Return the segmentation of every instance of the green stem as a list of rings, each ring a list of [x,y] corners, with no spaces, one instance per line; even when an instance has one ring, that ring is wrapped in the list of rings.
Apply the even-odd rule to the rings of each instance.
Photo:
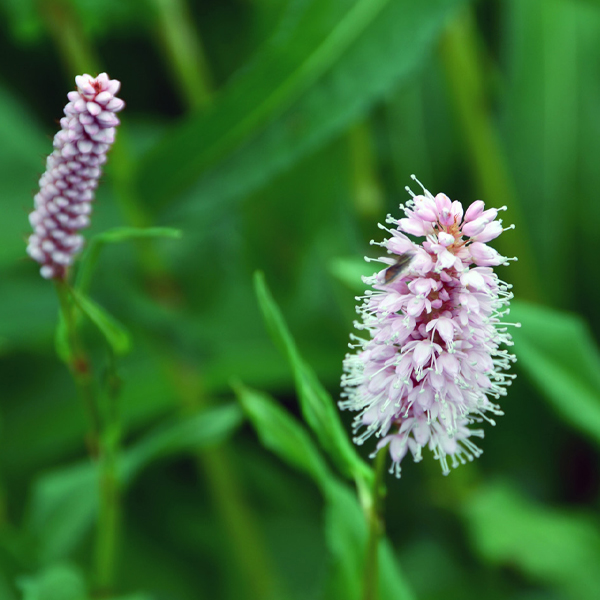
[[[516,225],[517,230],[497,239],[497,248],[507,256],[518,256],[518,262],[511,266],[511,278],[520,297],[538,301],[543,292],[534,255],[527,234],[527,229],[502,147],[490,113],[489,103],[485,92],[484,73],[475,25],[470,12],[465,12],[462,16],[452,22],[442,37],[441,56],[453,102],[474,171],[477,186],[486,202],[497,207],[506,205],[508,209],[507,218]]]
[[[100,502],[96,543],[96,586],[101,596],[110,596],[112,592],[114,581],[120,517],[120,487],[118,479],[116,452],[108,448],[108,444],[103,442],[103,455],[100,462]]]
[[[256,521],[244,499],[234,471],[230,455],[226,446],[215,449],[211,449],[197,455],[197,461],[209,484],[208,488],[216,510],[229,538],[231,551],[247,585],[245,598],[255,600],[274,600],[286,597],[280,589],[280,585],[273,573]]]
[[[81,399],[87,411],[90,424],[90,430],[88,442],[90,453],[93,457],[97,456],[98,451],[100,428],[101,423],[97,405],[95,385],[90,362],[80,342],[78,335],[73,303],[70,294],[68,282],[61,280],[55,280],[55,286],[59,300],[61,315],[66,327],[69,352],[67,364],[72,376]]]
[[[421,181],[433,181],[433,170],[426,125],[427,118],[424,107],[426,94],[424,90],[424,81],[415,81],[411,86],[403,87],[384,104],[387,139],[392,159],[392,166],[395,184],[398,189],[403,189],[407,184],[407,173],[417,173]]]
[[[378,563],[380,539],[384,530],[383,507],[383,503],[385,496],[385,486],[383,482],[386,461],[388,456],[388,451],[384,448],[379,451],[375,459],[374,470],[375,475],[371,492],[371,501],[366,514],[369,526],[369,535],[367,545],[365,563],[363,600],[378,600],[378,586],[379,580]]]
[[[88,43],[83,29],[70,3],[63,0],[42,0],[41,5],[42,13],[49,31],[55,41],[63,63],[66,67],[71,78],[78,74],[98,72],[99,64],[98,58],[92,48]]]
[[[169,60],[169,66],[180,95],[189,110],[194,111],[204,109],[211,103],[213,91],[213,86],[201,38],[193,26],[185,0],[152,0],[158,16],[158,32]]]
[[[107,390],[103,402],[99,404],[91,366],[78,335],[76,317],[68,283],[64,280],[56,280],[55,284],[59,299],[62,317],[67,331],[68,355],[68,365],[79,393],[88,411],[91,424],[91,431],[89,444],[92,457],[97,459],[99,478],[99,510],[96,546],[96,582],[99,592],[103,595],[110,595],[114,579],[120,507],[118,468],[118,457],[121,426],[117,400],[120,388],[120,381],[116,373],[114,358],[111,354],[106,385]]]
[[[243,577],[246,591],[245,596],[248,600],[274,600],[288,597],[273,570],[269,554],[265,546],[259,525],[247,501],[230,453],[226,444],[215,448],[196,453],[196,464],[200,475],[206,480],[208,489],[214,508],[223,527],[236,567]],[[182,417],[209,409],[213,403],[204,392],[202,382],[197,369],[192,365],[188,365],[183,361],[176,362],[171,359],[164,362],[170,364],[169,373],[182,405]]]
[[[378,177],[372,137],[368,121],[360,121],[350,128],[348,137],[353,185],[355,210],[362,217],[371,219],[381,214],[384,205],[382,187]]]
[[[110,596],[114,583],[119,534],[121,494],[118,468],[121,433],[121,422],[118,401],[121,385],[120,379],[116,371],[115,358],[111,351],[106,383],[107,390],[104,405],[104,425],[101,437],[101,446],[99,470],[100,504],[96,545],[96,582],[99,592],[104,595]]]

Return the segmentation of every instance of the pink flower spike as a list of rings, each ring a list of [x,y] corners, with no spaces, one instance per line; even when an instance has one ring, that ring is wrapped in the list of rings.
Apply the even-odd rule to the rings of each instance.
[[[109,79],[105,72],[94,78],[87,74],[75,77],[77,90],[67,93],[68,101],[64,111],[65,116],[60,121],[62,129],[55,135],[53,143],[54,151],[47,159],[45,172],[40,179],[40,191],[35,197],[35,208],[29,217],[35,233],[29,237],[27,251],[30,257],[42,265],[40,271],[42,277],[49,279],[65,279],[69,268],[75,256],[83,248],[83,237],[76,232],[90,225],[91,203],[94,198],[93,190],[97,187],[101,172],[100,165],[105,164],[107,152],[114,141],[115,127],[120,122],[114,113],[124,108],[124,102],[113,95],[120,89],[120,82]]]
[[[409,452],[416,463],[421,460],[424,447],[440,462],[443,473],[482,454],[471,438],[483,436],[483,430],[468,427],[485,419],[494,425],[491,415],[503,414],[496,401],[504,395],[514,376],[506,372],[516,358],[505,349],[513,343],[502,318],[512,297],[509,286],[500,280],[490,267],[508,261],[483,242],[498,236],[503,230],[495,209],[486,210],[483,201],[475,201],[463,214],[462,205],[443,194],[433,196],[423,188],[424,195],[414,195],[403,207],[406,216],[398,220],[387,217],[398,228],[389,230],[392,236],[380,244],[391,254],[379,261],[392,265],[394,256],[413,254],[408,267],[397,277],[387,282],[376,274],[363,280],[374,288],[363,296],[358,311],[361,318],[355,326],[366,335],[364,339],[353,336],[352,351],[345,356],[340,408],[355,411],[355,442],[361,444],[374,435],[379,438],[375,453],[386,447],[392,462],[390,470],[400,477],[402,460]],[[425,239],[413,241],[401,232]]]

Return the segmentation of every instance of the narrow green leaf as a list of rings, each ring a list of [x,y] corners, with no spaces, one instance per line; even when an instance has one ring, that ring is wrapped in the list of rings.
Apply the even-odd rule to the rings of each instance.
[[[495,483],[479,488],[461,504],[461,511],[475,546],[485,559],[497,565],[509,565],[515,567],[537,584],[550,585],[573,600],[596,600],[600,587],[600,537],[597,518],[571,511],[552,509],[527,499],[508,483]]]
[[[158,148],[151,152],[142,167],[139,179],[142,195],[153,204],[172,195],[169,190],[179,191],[197,178],[202,169],[232,151],[290,102],[331,65],[388,0],[341,0],[329,2],[311,2],[294,24],[294,29],[274,42],[269,43],[249,70],[221,95],[220,102],[204,116],[191,116],[174,129]],[[170,177],[163,178],[165,172],[171,173]]]
[[[332,475],[310,436],[301,425],[287,412],[279,406],[275,400],[266,394],[246,387],[240,384],[235,384],[234,389],[243,408],[258,434],[264,446],[273,452],[286,462],[310,475],[321,488],[325,489],[328,481]]]
[[[451,9],[460,4],[460,0],[433,0],[417,3],[406,0],[312,0],[306,4],[303,11],[291,10],[289,18],[284,20],[281,32],[266,44],[262,51],[219,97],[211,111],[182,120],[143,160],[136,178],[142,195],[152,207],[160,208],[202,177],[199,188],[195,188],[192,207],[199,206],[198,198],[210,198],[213,202],[244,193],[260,184],[342,130],[394,85],[407,78],[426,56]]]
[[[90,284],[93,272],[95,268],[103,248],[105,244],[119,243],[134,240],[154,238],[162,238],[179,239],[183,236],[181,230],[167,227],[150,227],[146,228],[128,227],[116,227],[103,232],[92,237],[78,267],[76,282],[74,287],[80,290],[86,291]]]
[[[163,457],[218,445],[230,437],[241,424],[243,419],[243,413],[236,404],[231,404],[198,413],[186,419],[166,424],[146,436],[126,451],[122,458],[122,467],[125,480],[129,481],[146,466]]]
[[[510,320],[521,322],[522,327],[512,331],[515,344],[514,349],[521,366],[551,404],[569,423],[590,437],[595,443],[600,443],[600,354],[586,324],[580,317],[541,306],[522,302],[512,302]]]
[[[62,564],[52,564],[36,574],[20,578],[17,583],[23,593],[23,600],[85,600],[89,598],[83,574],[77,567],[66,563]]]
[[[301,357],[279,309],[271,296],[262,273],[256,271],[254,280],[256,292],[265,323],[274,341],[285,354],[293,370],[302,413],[308,424],[315,433],[322,446],[330,455],[340,470],[347,476],[363,482],[372,480],[372,470],[358,454],[341,422],[338,410],[331,397],[322,386],[314,373]]]
[[[129,335],[122,325],[101,307],[84,294],[76,289],[72,288],[71,292],[77,305],[82,311],[97,327],[104,336],[116,355],[126,354],[131,349],[131,341]]]
[[[326,500],[325,518],[327,543],[332,559],[332,572],[326,598],[352,600],[360,597],[364,567],[364,551],[367,541],[367,529],[365,517],[356,496],[347,486],[340,483],[327,467],[319,451],[305,429],[267,394],[250,389],[238,384],[234,386],[239,399],[250,420],[256,429],[263,444],[286,462],[310,475],[320,488]],[[393,600],[412,600],[413,596],[387,541],[383,539],[380,549],[379,561],[381,598]]]
[[[155,238],[159,237],[177,239],[182,238],[182,230],[168,227],[150,227],[146,228],[124,227],[116,227],[95,235],[89,243],[119,243],[124,241],[128,241],[132,239],[149,238]]]
[[[26,523],[26,531],[32,538],[38,559],[43,564],[68,556],[90,529],[98,511],[97,474],[96,464],[86,461],[44,474],[34,482]],[[233,404],[197,414],[185,420],[177,421],[152,431],[121,454],[119,469],[124,487],[129,486],[144,468],[158,459],[187,452],[200,450],[220,443],[234,432],[242,421],[242,412],[237,405]]]

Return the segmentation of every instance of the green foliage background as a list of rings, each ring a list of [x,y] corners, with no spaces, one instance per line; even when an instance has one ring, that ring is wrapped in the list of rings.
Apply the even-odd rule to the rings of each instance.
[[[382,554],[381,598],[455,599],[590,600],[600,597],[600,544],[598,454],[600,439],[600,359],[595,341],[600,333],[598,259],[600,251],[600,3],[594,0],[86,0],[0,0],[0,382],[0,600],[82,600],[93,597],[94,524],[98,508],[96,474],[86,448],[86,416],[55,346],[58,304],[53,287],[24,256],[32,198],[75,74],[104,72],[122,81],[123,121],[99,191],[89,238],[117,227],[180,228],[181,240],[163,228],[133,241],[127,228],[96,238],[97,260],[87,293],[116,320],[102,321],[126,355],[118,358],[124,438],[121,471],[124,493],[114,599],[144,600],[360,598],[363,522],[354,494],[344,478],[363,465],[339,439],[336,422],[319,431],[319,411],[337,397],[363,255],[376,256],[368,240],[381,234],[375,225],[404,200],[412,172],[434,193],[442,191],[466,204],[480,198],[491,206],[508,205],[504,222],[518,226],[498,240],[497,249],[520,260],[499,275],[515,285],[512,318],[524,326],[514,332],[517,375],[496,428],[487,426],[483,457],[444,478],[429,455],[420,466],[406,462],[401,480],[387,479],[387,541]],[[84,332],[100,377],[106,369],[105,341],[89,324]],[[256,282],[266,327],[252,282],[256,269],[265,273]],[[297,346],[286,331],[273,299],[278,304]]]

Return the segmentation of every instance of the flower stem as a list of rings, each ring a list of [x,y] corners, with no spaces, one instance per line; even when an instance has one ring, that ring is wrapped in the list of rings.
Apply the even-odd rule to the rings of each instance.
[[[371,501],[366,514],[369,526],[369,533],[366,552],[364,577],[363,600],[378,600],[378,592],[379,574],[378,569],[379,543],[384,530],[383,512],[383,503],[386,491],[383,482],[386,460],[388,453],[385,448],[379,451],[375,459],[374,468],[375,475],[371,492]]]
[[[51,35],[57,43],[57,48],[70,77],[89,72],[98,71],[99,60],[91,45],[87,42],[86,35],[76,15],[70,2],[63,0],[43,0],[40,4],[42,16]]]
[[[120,497],[118,467],[118,456],[121,431],[120,418],[117,401],[120,389],[120,380],[115,369],[114,354],[110,354],[105,385],[106,392],[99,398],[96,389],[91,364],[83,348],[77,332],[77,323],[69,286],[65,280],[54,280],[60,304],[61,313],[66,329],[66,340],[68,347],[68,357],[67,362],[77,388],[89,414],[91,429],[88,442],[92,458],[97,460],[99,479],[99,510],[96,546],[96,582],[99,592],[104,595],[110,595],[114,577],[120,508]]]
[[[121,432],[121,422],[118,401],[121,385],[121,381],[116,371],[115,358],[111,351],[105,384],[106,390],[103,405],[104,424],[101,435],[99,474],[100,500],[98,527],[96,542],[96,583],[100,592],[104,594],[110,595],[113,587],[119,535],[120,511],[120,481],[118,468]]]
[[[236,570],[240,573],[245,585],[245,599],[250,600],[271,600],[289,597],[273,568],[270,556],[263,540],[263,535],[254,513],[247,500],[237,472],[235,462],[228,446],[224,444],[217,447],[201,451],[196,454],[196,463],[199,474],[207,483],[207,489],[216,513],[221,523]],[[171,361],[170,375],[182,406],[182,419],[210,408],[215,401],[207,397],[203,389],[203,383],[196,367],[182,360],[178,362]]]
[[[90,430],[88,437],[88,446],[92,457],[97,457],[98,449],[100,429],[100,417],[98,411],[94,381],[91,365],[87,356],[83,349],[78,336],[74,308],[70,295],[69,286],[65,280],[59,279],[54,281],[59,300],[61,315],[66,328],[68,349],[67,363],[80,397],[87,411],[89,420]]]

